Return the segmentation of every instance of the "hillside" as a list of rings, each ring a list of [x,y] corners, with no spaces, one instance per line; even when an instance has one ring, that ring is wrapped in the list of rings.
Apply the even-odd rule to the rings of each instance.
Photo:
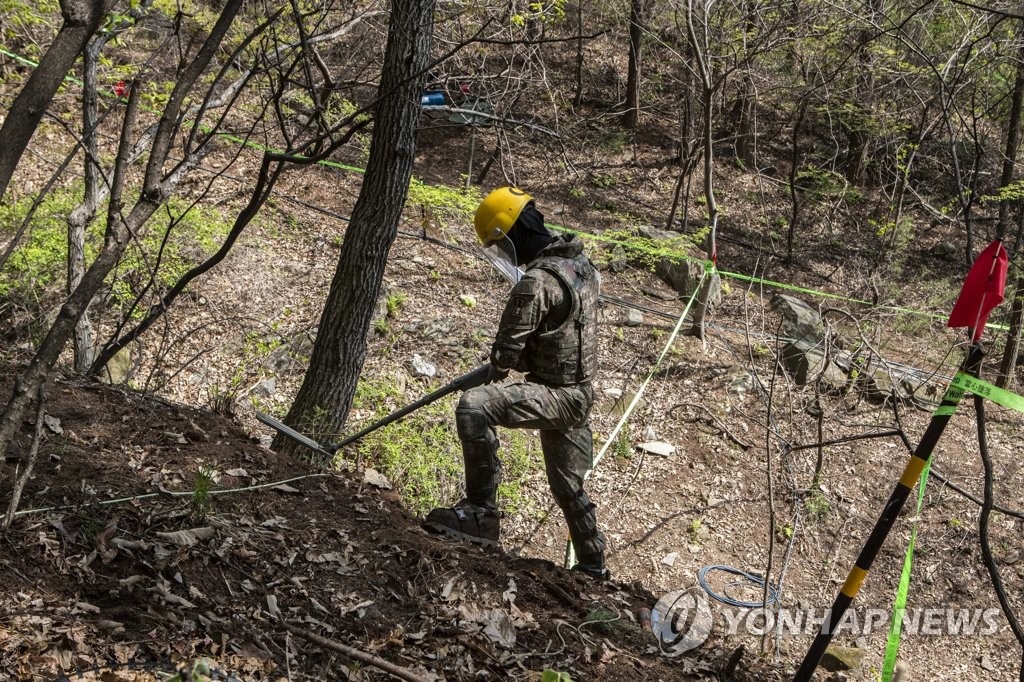
[[[600,461],[587,485],[609,544],[610,583],[595,582],[563,569],[566,527],[548,492],[537,434],[503,432],[502,550],[487,550],[429,535],[418,526],[427,509],[461,497],[462,469],[452,395],[344,449],[332,463],[274,452],[256,411],[283,418],[304,376],[370,151],[366,116],[389,26],[377,4],[313,5],[306,28],[332,36],[317,50],[281,56],[301,43],[288,25],[224,60],[246,88],[216,120],[222,135],[177,130],[168,168],[190,153],[188,174],[137,232],[91,302],[96,343],[135,326],[187,270],[215,253],[251,197],[266,147],[295,149],[348,115],[351,135],[319,164],[286,163],[266,201],[221,262],[191,282],[153,326],[114,357],[99,381],[76,374],[68,347],[49,376],[43,424],[28,410],[0,472],[3,505],[37,438],[38,456],[0,559],[0,679],[173,679],[272,680],[390,680],[382,665],[412,680],[615,680],[789,680],[813,637],[813,621],[831,604],[966,350],[963,331],[944,327],[972,256],[1007,223],[1000,209],[1024,213],[999,174],[1004,107],[1020,39],[1010,24],[946,2],[873,38],[875,20],[794,5],[792,18],[705,7],[720,95],[712,110],[719,299],[701,341],[680,320],[704,268],[711,202],[701,182],[699,90],[679,8],[659,5],[651,20],[637,127],[623,128],[629,19],[620,8],[544,5],[533,20],[501,8],[439,8],[436,51],[452,49],[424,78],[451,105],[497,112],[484,121],[444,108],[425,108],[416,133],[414,177],[368,333],[369,350],[345,432],[353,432],[484,362],[509,286],[476,251],[471,215],[483,192],[510,183],[530,191],[553,229],[577,231],[602,276],[597,401],[591,416]],[[936,449],[934,469],[919,509],[915,490],[856,599],[853,621],[836,636],[837,658],[816,680],[878,680],[906,547],[917,532],[901,661],[908,680],[1017,680],[1022,653],[1003,615],[980,549],[979,506],[985,480],[971,400],[964,400]],[[67,81],[54,98],[0,205],[0,247],[17,245],[0,270],[0,391],[9,396],[66,299],[69,223],[85,187],[76,151],[81,82]],[[213,4],[159,4],[100,59],[100,160],[109,172],[126,103],[116,88],[142,72],[142,128],[156,123],[192,48],[212,21]],[[1024,613],[1024,473],[1016,451],[1024,421],[1019,412],[987,402],[987,444],[996,504],[988,537],[1012,606]],[[10,0],[0,19],[11,52],[0,57],[0,101],[9,107],[56,28],[58,6]],[[710,632],[694,616],[682,624],[700,640],[685,653],[659,651],[643,613],[678,591],[698,600]],[[982,378],[994,382],[1010,322],[1010,290],[986,333]],[[769,613],[725,602],[762,602],[764,595],[743,573],[767,577],[775,596]],[[83,236],[83,262],[93,259],[102,241],[101,218]],[[922,94],[932,71],[958,79],[936,85],[940,107]],[[125,186],[142,203],[142,150]],[[240,30],[254,30],[269,16],[265,6],[244,17]],[[872,80],[841,68],[846,62],[874,69]],[[1013,365],[1009,387],[1018,391],[1024,375]]]

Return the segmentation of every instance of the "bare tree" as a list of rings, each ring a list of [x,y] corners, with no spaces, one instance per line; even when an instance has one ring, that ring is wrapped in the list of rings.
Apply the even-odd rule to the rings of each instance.
[[[96,31],[105,13],[105,4],[103,0],[60,0],[63,23],[55,38],[25,85],[13,103],[0,130],[0,201],[4,195],[19,160],[50,102],[88,40]]]
[[[165,169],[171,147],[182,122],[180,116],[184,103],[215,54],[241,8],[243,0],[227,0],[216,22],[196,53],[183,66],[161,115],[150,149],[142,187],[132,208],[124,212],[124,193],[140,95],[137,86],[132,85],[126,107],[114,170],[110,182],[110,197],[103,245],[95,259],[62,306],[56,318],[26,369],[16,380],[14,390],[0,419],[0,452],[7,448],[20,426],[25,410],[59,357],[81,316],[120,257],[132,237],[173,192],[178,183],[209,149],[208,145],[194,150],[184,159]]]

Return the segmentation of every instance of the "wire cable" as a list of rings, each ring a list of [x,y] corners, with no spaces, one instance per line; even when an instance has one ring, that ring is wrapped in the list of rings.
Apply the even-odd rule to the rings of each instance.
[[[698,583],[710,597],[728,605],[745,608],[763,608],[777,602],[780,596],[778,588],[771,585],[768,586],[768,603],[758,602],[751,602],[741,601],[728,596],[716,593],[707,583],[707,574],[713,572],[721,572],[736,576],[741,579],[727,584],[726,588],[739,586],[764,590],[765,584],[764,578],[757,575],[745,572],[731,566],[719,565],[708,565],[700,569],[698,573]]]

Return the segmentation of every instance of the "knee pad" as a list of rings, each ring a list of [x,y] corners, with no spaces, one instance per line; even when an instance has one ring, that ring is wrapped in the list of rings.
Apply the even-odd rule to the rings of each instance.
[[[472,389],[463,393],[456,408],[456,425],[459,438],[463,441],[469,441],[481,439],[485,439],[492,427],[482,408],[482,402],[486,396],[478,393],[476,389]]]

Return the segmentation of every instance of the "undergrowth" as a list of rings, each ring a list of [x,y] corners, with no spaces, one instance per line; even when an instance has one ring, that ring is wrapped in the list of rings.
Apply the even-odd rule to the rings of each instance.
[[[424,407],[398,421],[369,434],[358,442],[357,451],[363,462],[381,471],[390,481],[403,500],[415,513],[423,514],[435,507],[451,505],[463,496],[464,475],[460,441],[455,430],[454,415],[458,394],[453,394]],[[531,457],[527,435],[521,431],[503,430],[500,435],[503,444],[499,454],[503,464],[503,481],[499,488],[499,505],[513,514],[530,508],[530,501],[524,490],[524,484],[530,471],[536,464]],[[355,410],[370,412],[363,425],[349,425],[353,431],[381,418],[416,399],[418,395],[406,396],[392,379],[378,378],[363,379],[358,385],[353,405]],[[436,387],[422,390],[424,394]]]
[[[217,249],[231,227],[216,208],[190,207],[184,199],[172,199],[165,208],[157,212],[129,245],[121,261],[108,278],[111,303],[126,309],[146,287],[155,268],[157,291],[163,291],[173,285],[185,272]],[[43,200],[32,220],[31,227],[0,273],[0,303],[37,310],[47,298],[62,292],[65,286],[68,251],[67,246],[67,216],[81,201],[82,190],[80,186],[54,191]],[[16,202],[0,205],[0,233],[11,237],[31,207],[32,197],[26,197]],[[86,232],[85,255],[87,268],[102,247],[106,206],[101,206],[93,223]],[[140,306],[134,314],[142,315],[148,306]]]

